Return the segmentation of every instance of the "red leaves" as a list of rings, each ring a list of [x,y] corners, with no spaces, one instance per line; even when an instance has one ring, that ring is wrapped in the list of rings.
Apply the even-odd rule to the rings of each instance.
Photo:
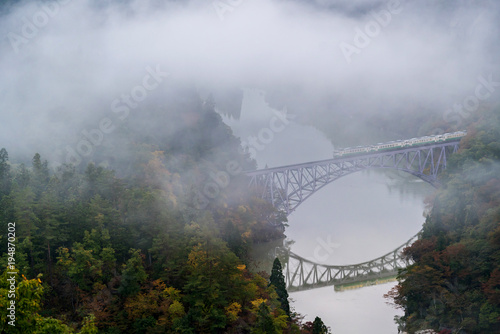
[[[477,194],[479,200],[483,211],[485,211],[490,208],[498,207],[500,204],[500,179],[490,179],[486,184],[482,186],[478,189]]]
[[[436,246],[436,238],[429,239],[417,240],[411,246],[404,249],[403,254],[408,258],[416,262],[420,261],[424,256],[429,256],[435,250]]]
[[[489,302],[493,305],[499,305],[500,303],[500,270],[497,268],[492,272],[488,281],[484,284],[483,285],[483,290],[487,297]]]

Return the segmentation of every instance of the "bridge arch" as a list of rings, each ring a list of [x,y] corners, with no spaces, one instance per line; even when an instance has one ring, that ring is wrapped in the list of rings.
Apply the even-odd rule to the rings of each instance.
[[[296,204],[290,212],[291,213],[296,209],[310,197],[323,188],[337,180],[341,178],[361,171],[373,169],[390,169],[408,173],[428,183],[432,186],[436,188],[440,185],[437,179],[431,178],[426,175],[418,173],[414,171],[406,169],[399,168],[381,167],[374,166],[361,169],[350,172],[348,172],[330,180],[326,183],[320,185],[313,191],[308,193],[303,197],[301,201]],[[306,187],[310,187],[315,186],[311,183],[305,185]],[[293,192],[288,195],[290,196],[294,196],[296,192]]]
[[[451,141],[446,143],[432,144],[389,151],[358,155],[350,157],[338,158],[253,171],[246,173],[251,178],[250,186],[259,189],[262,197],[270,202],[278,209],[282,210],[288,215],[320,189],[344,176],[363,170],[379,168],[393,169],[409,173],[435,186],[439,184],[436,176],[446,168],[448,156],[458,150],[459,141]]]
[[[245,173],[250,177],[250,186],[256,188],[261,191],[261,197],[269,201],[276,208],[285,212],[287,216],[291,213],[301,204],[322,188],[342,177],[364,170],[379,168],[392,169],[412,174],[435,187],[439,186],[438,174],[446,169],[449,155],[454,153],[458,150],[460,137],[443,143],[434,143],[413,147],[401,148],[391,151],[367,153],[349,157],[336,158],[318,161],[253,171]],[[345,284],[395,276],[399,269],[405,268],[409,263],[407,259],[402,256],[402,250],[419,238],[417,234],[398,248],[378,258],[361,263],[348,265],[326,265],[311,261],[291,252],[286,255],[285,274],[288,291],[295,291],[331,285]]]

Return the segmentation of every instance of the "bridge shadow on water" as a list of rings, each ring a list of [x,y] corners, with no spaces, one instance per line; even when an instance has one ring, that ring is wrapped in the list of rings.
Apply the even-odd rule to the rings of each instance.
[[[335,157],[331,159],[246,172],[250,179],[250,186],[260,192],[262,198],[268,201],[276,208],[288,216],[301,204],[322,188],[344,176],[357,172],[373,169],[382,169],[411,174],[436,187],[439,185],[438,176],[446,168],[449,155],[454,154],[458,150],[460,138],[453,138],[447,142],[428,143],[414,147],[402,147],[395,150],[379,152],[368,152],[346,157]],[[342,287],[359,286],[394,279],[400,270],[409,265],[408,260],[402,254],[403,250],[418,239],[419,233],[394,250],[375,259],[360,263],[344,265],[331,265],[308,259],[294,253],[290,249],[291,243],[276,245],[267,257],[271,261],[276,257],[280,259],[284,267],[284,274],[289,292],[305,290],[328,286]],[[406,192],[405,188],[397,185],[391,189]],[[268,271],[271,267],[264,264],[264,271]]]
[[[252,264],[252,270],[259,271],[270,272],[274,258],[278,257],[283,265],[283,272],[286,282],[288,291],[293,292],[314,289],[329,286],[334,286],[337,291],[370,285],[384,283],[395,279],[399,270],[405,268],[409,263],[407,259],[402,256],[403,250],[417,240],[420,232],[392,251],[376,258],[365,262],[353,264],[341,265],[334,265],[319,263],[296,254],[290,250],[294,242],[287,240],[279,240],[257,247],[252,257],[260,259]]]
[[[334,285],[337,290],[342,287],[370,285],[380,281],[384,282],[397,276],[399,269],[403,269],[411,263],[403,255],[403,250],[417,240],[420,232],[392,251],[374,259],[361,263],[342,265],[333,265],[318,263],[300,256],[288,250],[283,259],[285,266],[284,274],[287,284],[287,289],[291,292],[311,289]]]
[[[433,142],[413,147],[400,147],[396,150],[362,153],[347,157],[335,157],[331,159],[246,172],[250,179],[250,186],[256,189],[261,193],[262,198],[268,201],[276,208],[288,216],[301,204],[322,188],[344,176],[361,171],[373,169],[381,169],[392,170],[411,174],[436,187],[440,185],[437,176],[446,168],[448,156],[458,151],[460,138],[453,138],[447,142]],[[333,285],[339,287],[365,282],[372,282],[394,278],[400,269],[404,268],[409,264],[407,259],[402,256],[402,251],[418,238],[418,234],[402,245],[390,252],[375,259],[360,263],[345,265],[330,265],[307,259],[290,251],[289,245],[275,247],[273,257],[278,256],[284,266],[284,272],[287,288],[290,292],[310,289]],[[401,191],[405,191],[400,187],[394,187]]]

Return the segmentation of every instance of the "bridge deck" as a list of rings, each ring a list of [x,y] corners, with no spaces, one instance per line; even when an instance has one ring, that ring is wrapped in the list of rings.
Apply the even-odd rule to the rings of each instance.
[[[302,203],[321,188],[343,176],[359,171],[372,168],[390,168],[410,173],[435,186],[438,184],[437,175],[446,168],[448,155],[458,151],[459,138],[445,142],[404,148],[395,150],[379,152],[373,152],[352,156],[329,159],[245,172],[250,178],[250,185],[261,190],[261,197],[267,200],[278,209],[283,211],[288,215],[292,212]]]
[[[249,176],[253,176],[266,174],[274,172],[280,172],[288,170],[295,169],[311,167],[319,165],[327,165],[333,162],[349,162],[354,159],[361,158],[373,158],[387,155],[393,153],[401,153],[414,152],[417,148],[444,147],[450,146],[450,143],[459,143],[461,138],[456,138],[448,141],[444,143],[437,143],[429,145],[423,145],[402,149],[390,150],[378,152],[373,153],[359,154],[353,156],[343,157],[338,157],[302,163],[292,164],[283,166],[266,168],[262,169],[247,171],[242,172]]]
[[[346,157],[336,157],[328,159],[245,172],[251,178],[250,185],[262,190],[262,197],[272,203],[277,209],[282,210],[288,215],[313,194],[323,187],[341,177],[362,170],[372,168],[392,168],[410,173],[436,186],[438,173],[446,168],[448,155],[455,153],[458,149],[460,138],[455,138],[444,142],[428,143],[422,145],[353,155]],[[316,263],[290,252],[286,264],[286,278],[288,291],[296,291],[324,286],[354,283],[386,278],[396,275],[398,270],[407,266],[408,262],[402,255],[402,250],[409,245],[416,239],[418,234],[396,249],[376,259],[361,263],[348,265],[328,265]]]

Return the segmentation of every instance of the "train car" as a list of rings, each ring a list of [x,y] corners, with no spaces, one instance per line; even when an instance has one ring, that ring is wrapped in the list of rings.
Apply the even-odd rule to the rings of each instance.
[[[419,146],[450,141],[455,141],[459,138],[463,137],[468,133],[464,130],[451,133],[447,133],[433,136],[427,136],[405,140],[392,141],[385,143],[378,143],[377,145],[365,146],[360,146],[353,148],[347,148],[335,150],[333,152],[333,158],[365,154],[373,152],[378,152],[395,150],[403,148]]]

